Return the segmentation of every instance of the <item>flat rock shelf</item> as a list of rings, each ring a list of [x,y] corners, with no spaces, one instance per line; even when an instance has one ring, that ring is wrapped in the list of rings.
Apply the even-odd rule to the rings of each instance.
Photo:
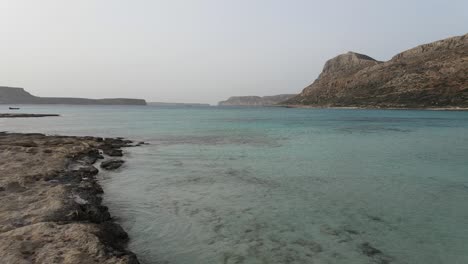
[[[136,256],[126,249],[128,235],[120,226],[113,221],[107,207],[103,205],[101,195],[103,191],[95,176],[99,171],[93,165],[100,159],[105,159],[100,150],[108,151],[134,146],[131,141],[120,138],[79,137],[63,136],[50,136],[35,133],[25,134],[0,132],[0,206],[0,258],[3,263],[103,263],[135,264],[139,263]]]

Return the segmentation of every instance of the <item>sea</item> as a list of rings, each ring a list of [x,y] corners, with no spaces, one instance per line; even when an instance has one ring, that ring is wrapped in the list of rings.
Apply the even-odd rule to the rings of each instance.
[[[117,221],[130,235],[129,249],[136,253],[142,264],[234,264],[317,263],[360,264],[373,263],[442,264],[468,264],[468,112],[456,111],[319,109],[297,109],[273,107],[240,108],[232,107],[78,106],[22,105],[17,112],[61,114],[59,117],[0,119],[0,131],[19,132],[41,132],[49,134],[113,137],[123,137],[149,144],[125,149],[126,164],[116,172],[100,172],[99,177],[105,192],[104,201]]]

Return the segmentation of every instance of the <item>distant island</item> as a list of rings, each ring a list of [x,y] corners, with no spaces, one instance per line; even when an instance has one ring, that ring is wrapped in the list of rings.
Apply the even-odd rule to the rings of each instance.
[[[287,100],[297,95],[295,94],[279,94],[281,95],[267,96],[262,96],[264,97],[256,96],[235,96],[231,97],[225,101],[222,101],[218,103],[218,105],[223,106],[268,106],[275,105],[279,103]]]
[[[0,86],[0,104],[61,104],[84,105],[146,105],[146,101],[142,99],[117,98],[99,99],[76,98],[46,97],[39,97],[32,95],[28,92],[21,88],[12,87]]]
[[[468,34],[453,37],[427,44],[421,45],[396,55],[391,60],[384,62],[378,61],[366,55],[350,52],[338,56],[326,62],[322,72],[316,80],[298,95],[285,101],[281,104],[293,106],[330,107],[396,108],[468,108]]]
[[[148,102],[148,105],[151,106],[155,106],[174,107],[207,107],[211,106],[209,104],[195,103],[179,103],[161,102]]]

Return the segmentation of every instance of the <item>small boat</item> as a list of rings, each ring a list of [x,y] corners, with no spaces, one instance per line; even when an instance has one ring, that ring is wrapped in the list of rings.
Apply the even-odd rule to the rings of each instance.
[[[15,107],[9,107],[9,110],[18,110],[21,108]]]

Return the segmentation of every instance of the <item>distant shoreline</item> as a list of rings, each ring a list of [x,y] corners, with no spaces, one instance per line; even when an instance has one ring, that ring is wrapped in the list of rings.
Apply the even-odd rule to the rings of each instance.
[[[332,106],[322,106],[300,105],[276,105],[274,106],[269,106],[272,107],[293,108],[314,109],[332,109],[355,110],[414,110],[437,111],[468,111],[468,108],[460,107],[433,107],[435,108],[429,107],[426,108],[422,107],[417,108],[405,107],[363,107],[355,106],[344,107]]]
[[[36,114],[18,113],[0,113],[0,118],[26,118],[45,117],[57,117],[61,115],[55,114]]]
[[[144,99],[126,98],[109,98],[97,99],[85,98],[63,97],[41,97],[35,96],[26,91],[22,88],[4,86],[0,86],[0,104],[39,104],[50,105],[60,104],[83,105],[148,105]]]

